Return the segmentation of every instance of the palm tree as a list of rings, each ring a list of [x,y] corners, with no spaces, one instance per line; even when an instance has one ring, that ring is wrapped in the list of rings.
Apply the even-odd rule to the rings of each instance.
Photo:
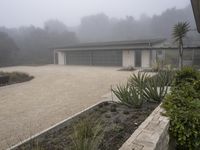
[[[187,34],[187,33],[190,29],[189,23],[187,22],[179,22],[176,24],[175,25],[173,29],[173,35],[172,33],[174,40],[174,42],[178,43],[179,55],[179,68],[180,70],[183,66],[183,38],[185,38]]]

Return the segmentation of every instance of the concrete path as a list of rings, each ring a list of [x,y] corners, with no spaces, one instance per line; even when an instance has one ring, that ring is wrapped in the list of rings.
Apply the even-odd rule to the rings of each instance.
[[[106,67],[97,67],[75,66],[64,66],[46,65],[48,66],[22,67],[24,66],[16,67],[0,68],[0,71],[22,71],[34,76],[35,77],[32,81],[6,86],[0,88],[0,149],[4,149],[7,147],[17,143],[30,136],[49,127],[54,124],[92,105],[101,100],[101,96],[109,92],[112,84],[113,85],[126,81],[131,72],[123,71],[116,71],[120,68]]]

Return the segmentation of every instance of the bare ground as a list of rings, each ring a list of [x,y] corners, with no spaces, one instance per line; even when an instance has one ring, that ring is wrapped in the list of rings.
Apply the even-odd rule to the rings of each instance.
[[[109,92],[112,85],[119,84],[117,83],[125,82],[131,73],[127,71],[116,71],[120,68],[108,67],[97,67],[75,66],[64,66],[46,65],[48,66],[28,67],[23,66],[19,67],[15,67],[1,68],[0,70],[7,71],[22,71],[34,76],[35,77],[32,81],[1,87],[0,88],[0,149],[4,149],[38,132],[43,130],[60,121],[80,111],[89,106],[94,104],[102,99],[101,96]]]

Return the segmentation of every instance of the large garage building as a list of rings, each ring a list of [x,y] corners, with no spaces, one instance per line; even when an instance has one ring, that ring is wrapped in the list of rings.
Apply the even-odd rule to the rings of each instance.
[[[165,55],[165,50],[169,49],[172,50],[177,50],[177,47],[173,47],[168,45],[166,45],[166,40],[162,39],[151,39],[147,40],[124,41],[109,42],[97,43],[84,43],[65,47],[55,48],[54,51],[54,62],[55,64],[66,65],[82,65],[105,66],[109,66],[138,67],[147,68],[152,66],[152,65],[158,57],[159,58],[164,59]],[[193,46],[186,49],[190,49],[194,50]]]

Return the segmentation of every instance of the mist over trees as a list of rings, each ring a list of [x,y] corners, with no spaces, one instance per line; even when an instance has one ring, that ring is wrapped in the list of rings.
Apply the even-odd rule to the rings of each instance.
[[[44,64],[53,63],[53,49],[51,48],[56,47],[65,46],[69,44],[74,44],[78,42],[78,38],[76,36],[74,32],[72,32],[68,31],[66,26],[63,23],[56,20],[51,20],[46,22],[45,21],[44,28],[34,27],[34,26],[15,28],[14,29],[0,28],[0,31],[6,33],[14,40],[16,44],[19,49],[16,53],[17,53],[15,57],[11,60],[17,65],[24,64]]]
[[[19,50],[13,39],[8,36],[9,35],[3,32],[0,32],[0,66],[3,66],[9,63],[10,63],[10,64],[15,62],[10,62],[11,59],[12,61],[12,59],[18,51]]]
[[[2,44],[0,44],[0,50],[1,62],[3,61],[4,55],[7,60],[9,55],[15,55],[10,62],[14,62],[16,65],[25,64],[47,64],[53,62],[53,56],[52,47],[60,47],[64,46],[71,45],[81,42],[101,42],[106,41],[129,40],[141,39],[158,38],[171,38],[171,32],[174,25],[178,22],[182,21],[186,21],[190,23],[191,29],[195,29],[196,27],[191,6],[189,6],[183,9],[178,9],[174,8],[168,9],[161,14],[150,17],[145,14],[141,15],[140,19],[136,19],[131,16],[121,19],[116,18],[112,18],[102,13],[83,17],[79,26],[70,28],[66,25],[60,21],[56,20],[49,20],[45,22],[43,27],[38,27],[32,26],[16,28],[10,29],[11,28],[0,27],[0,32],[3,32],[8,35],[10,39],[5,43],[11,43],[13,46],[13,48],[4,49]],[[190,32],[188,35],[194,39],[200,39],[199,35],[195,32]],[[3,51],[8,51],[8,55]],[[7,63],[10,61],[6,61]]]
[[[172,8],[165,11],[160,15],[156,15],[152,17],[148,17],[148,16],[144,14],[142,15],[141,16],[139,20],[134,19],[132,16],[128,16],[124,19],[110,18],[104,14],[100,14],[88,16],[83,18],[79,27],[78,28],[77,34],[81,41],[99,41],[126,40],[143,39],[152,38],[171,38],[171,32],[174,25],[175,24],[179,21],[189,21],[192,28],[196,28],[192,10],[191,6],[188,6],[187,8],[181,9]]]

